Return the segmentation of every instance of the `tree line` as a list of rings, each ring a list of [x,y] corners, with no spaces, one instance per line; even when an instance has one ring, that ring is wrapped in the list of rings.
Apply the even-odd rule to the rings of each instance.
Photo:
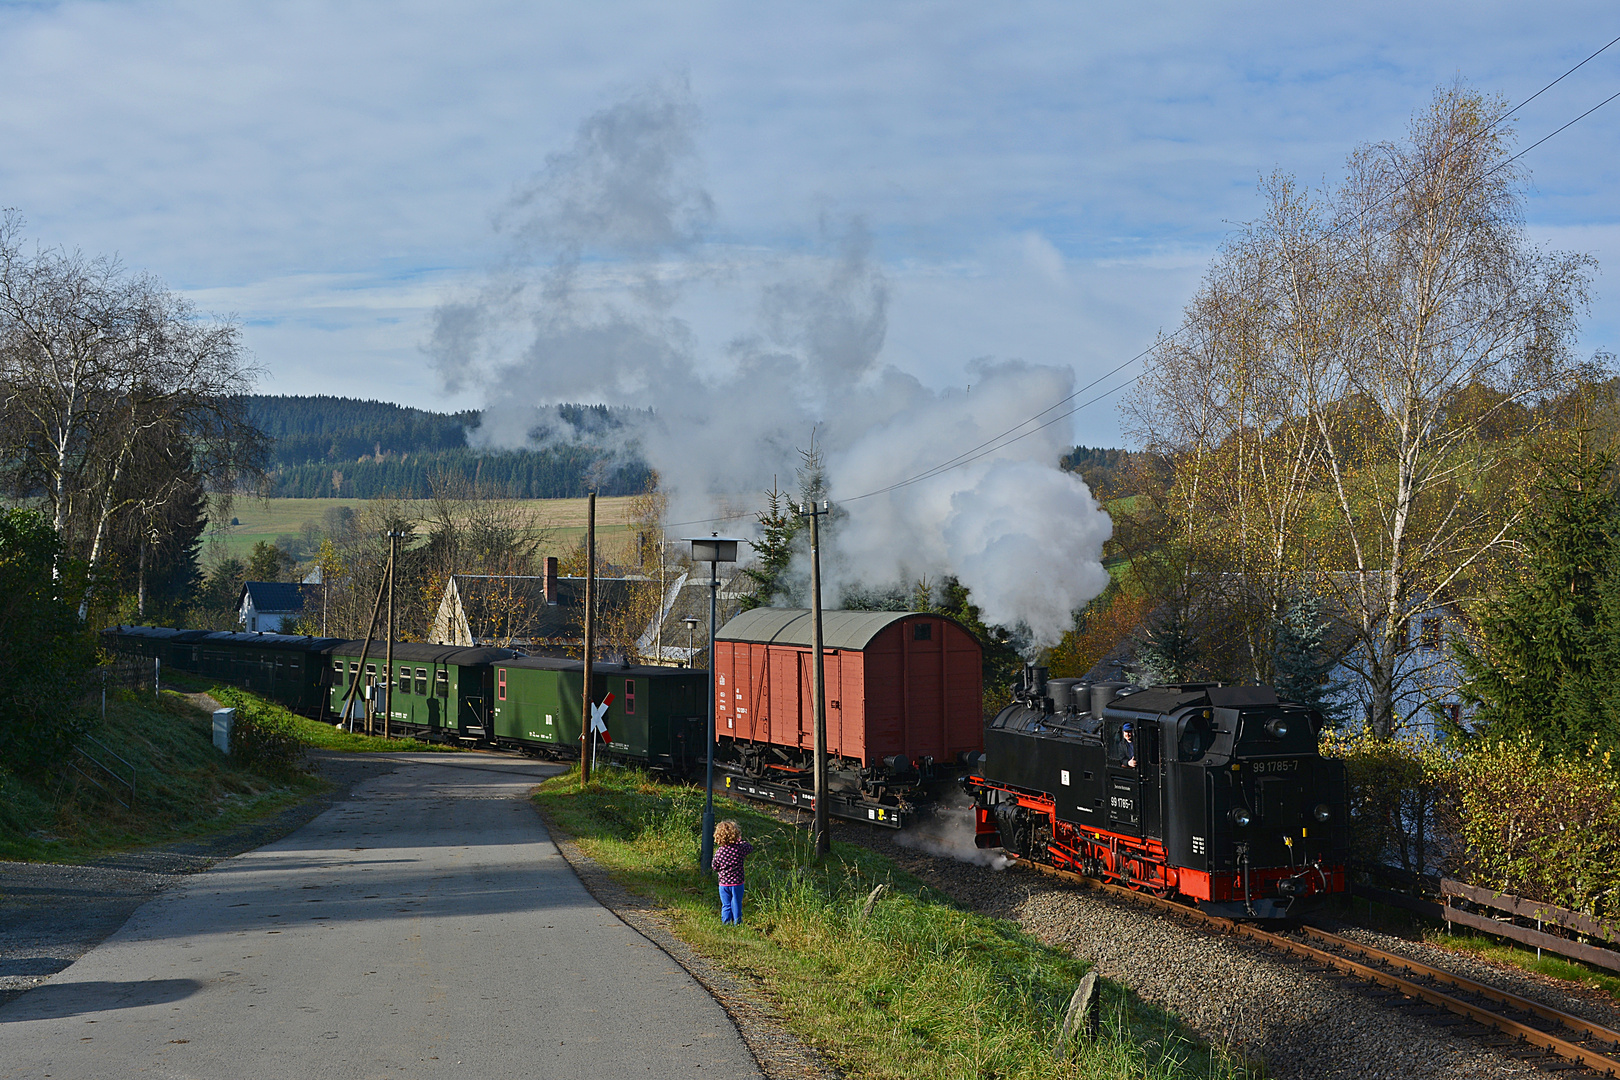
[[[456,475],[481,488],[505,490],[511,498],[573,498],[592,490],[604,495],[634,495],[646,487],[650,471],[643,461],[603,448],[601,438],[623,428],[633,418],[631,410],[599,405],[562,404],[548,408],[547,417],[570,436],[566,441],[545,447],[499,451],[470,447],[469,438],[483,423],[478,409],[444,414],[382,402],[339,397],[247,395],[242,399],[248,418],[269,440],[267,471],[261,493],[267,497],[298,498],[335,497],[428,499],[436,476]]]

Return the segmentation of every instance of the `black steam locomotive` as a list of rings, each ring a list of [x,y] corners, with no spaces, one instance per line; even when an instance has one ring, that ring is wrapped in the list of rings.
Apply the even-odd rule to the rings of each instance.
[[[1048,678],[1045,668],[1027,667],[1014,702],[986,725],[984,753],[972,757],[964,785],[975,801],[977,844],[1128,887],[1191,900],[1208,912],[1243,919],[1286,919],[1330,894],[1346,891],[1347,789],[1343,763],[1320,758],[1316,748],[1321,716],[1309,707],[1280,701],[1270,687],[1186,683],[1132,691],[1126,684]]]

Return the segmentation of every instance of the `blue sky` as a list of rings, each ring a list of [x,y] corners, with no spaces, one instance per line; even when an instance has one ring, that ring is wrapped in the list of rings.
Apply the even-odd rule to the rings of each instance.
[[[20,209],[38,240],[117,255],[193,297],[202,309],[239,316],[268,392],[348,394],[440,409],[483,404],[477,383],[448,394],[424,354],[435,307],[478,286],[507,253],[494,226],[502,210],[593,115],[649,85],[682,85],[696,112],[692,167],[713,212],[671,271],[697,282],[677,310],[694,355],[717,358],[758,319],[755,268],[826,259],[852,221],[863,226],[889,295],[881,358],[935,388],[970,383],[973,361],[1014,359],[1068,367],[1085,383],[1172,328],[1223,234],[1258,211],[1256,178],[1275,169],[1331,183],[1355,143],[1400,136],[1409,117],[1454,77],[1518,102],[1620,31],[1613,4],[1126,5],[930,3],[844,4],[208,3],[0,3],[0,204]],[[1620,350],[1620,101],[1531,153],[1527,228],[1537,242],[1594,253],[1603,265],[1582,348]],[[1526,145],[1620,89],[1620,44],[1523,110],[1517,127]],[[1111,401],[1079,415],[1074,439],[1109,446],[1122,440]]]

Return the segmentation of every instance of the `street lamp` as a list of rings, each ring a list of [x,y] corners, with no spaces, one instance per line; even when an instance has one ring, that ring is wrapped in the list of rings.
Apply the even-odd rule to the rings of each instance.
[[[720,538],[716,533],[706,538],[686,538],[691,545],[691,557],[694,562],[708,561],[711,565],[711,592],[709,648],[709,698],[706,722],[707,757],[706,772],[706,794],[700,845],[700,871],[710,873],[713,851],[714,814],[713,809],[713,774],[716,733],[715,727],[717,698],[716,686],[715,644],[718,585],[718,562],[736,562],[739,540],[734,538]]]
[[[693,646],[693,634],[698,621],[695,617],[684,617],[683,621],[688,630],[688,650],[687,665],[689,668],[693,666],[693,660],[695,653]]]

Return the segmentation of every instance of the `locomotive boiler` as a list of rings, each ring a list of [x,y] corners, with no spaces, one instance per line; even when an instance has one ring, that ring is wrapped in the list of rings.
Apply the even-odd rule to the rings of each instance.
[[[1102,880],[1194,902],[1211,913],[1249,920],[1293,917],[1330,894],[1346,891],[1347,789],[1343,763],[1322,758],[1316,748],[1322,717],[1307,706],[1281,701],[1270,687],[1188,683],[1135,690],[1123,684],[1048,678],[1044,668],[1027,667],[1013,703],[985,725],[983,753],[971,757],[963,785],[974,800],[977,844]]]

